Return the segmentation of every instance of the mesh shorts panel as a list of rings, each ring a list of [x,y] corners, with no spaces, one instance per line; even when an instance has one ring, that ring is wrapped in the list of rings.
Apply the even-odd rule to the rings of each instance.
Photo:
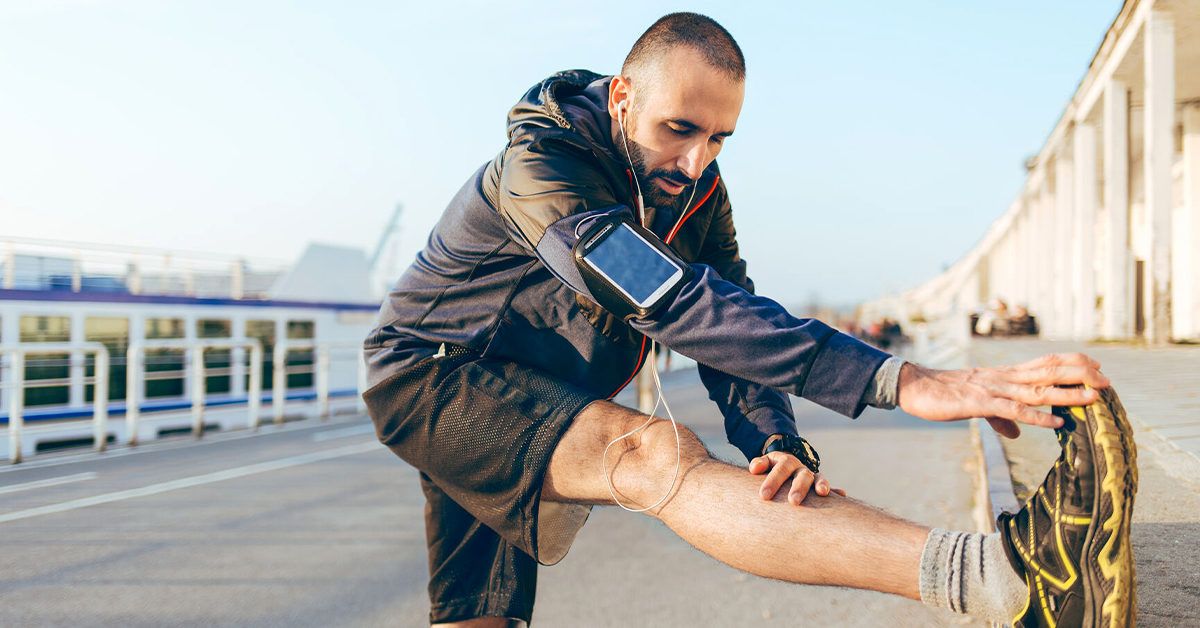
[[[599,397],[536,370],[509,362],[486,359],[456,347],[443,356],[426,359],[378,384],[363,395],[381,441],[400,457],[427,475],[432,483],[470,514],[507,541],[545,565],[562,559],[591,508],[585,506],[551,507],[539,518],[540,486],[554,448],[578,411]]]

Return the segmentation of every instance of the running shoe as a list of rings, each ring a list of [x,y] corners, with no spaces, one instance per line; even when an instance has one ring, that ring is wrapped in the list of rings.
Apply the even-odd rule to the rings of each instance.
[[[1056,433],[1062,452],[1043,482],[1016,514],[1003,513],[997,523],[1008,557],[1020,575],[1024,577],[1030,590],[1026,606],[1012,622],[1016,627],[1055,626],[1122,627],[1135,624],[1135,570],[1130,538],[1130,523],[1137,484],[1136,449],[1128,419],[1116,394],[1111,387],[1100,391],[1100,400],[1086,407],[1053,407],[1053,413],[1065,421]]]

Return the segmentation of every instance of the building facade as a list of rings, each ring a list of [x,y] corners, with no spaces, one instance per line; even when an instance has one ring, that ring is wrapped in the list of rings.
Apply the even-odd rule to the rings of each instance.
[[[1029,174],[1020,193],[974,248],[941,275],[908,292],[864,305],[867,315],[882,313],[929,320],[963,316],[996,300],[1025,307],[1037,317],[1043,336],[1068,339],[1142,339],[1156,343],[1200,339],[1200,0],[1128,0],[1112,23],[1075,93],[1041,150],[1027,164]]]

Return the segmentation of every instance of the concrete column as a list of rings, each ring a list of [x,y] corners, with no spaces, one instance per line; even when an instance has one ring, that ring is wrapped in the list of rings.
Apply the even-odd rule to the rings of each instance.
[[[1020,262],[1019,253],[1019,229],[1020,221],[1018,216],[1013,223],[1009,237],[1007,238],[1006,255],[1009,261],[1010,272],[1008,278],[1008,285],[1004,296],[1007,303],[1011,306],[1019,297],[1020,270],[1019,266]]]
[[[1053,308],[1053,254],[1054,250],[1053,233],[1054,202],[1050,179],[1054,167],[1052,162],[1046,165],[1046,172],[1040,190],[1037,206],[1036,247],[1036,262],[1035,269],[1037,280],[1038,294],[1033,312],[1042,326]]]
[[[1023,198],[1013,225],[1012,252],[1014,272],[1013,277],[1013,282],[1009,296],[1008,303],[1010,309],[1014,306],[1025,302],[1025,233],[1024,228],[1026,207]]]
[[[1174,227],[1179,245],[1172,253],[1177,257],[1173,279],[1175,293],[1173,297],[1175,338],[1200,338],[1200,104],[1191,104],[1183,109],[1183,205],[1179,212],[1180,222]]]
[[[1007,301],[1010,308],[1021,300],[1021,283],[1025,278],[1025,259],[1021,257],[1022,234],[1021,229],[1021,215],[1025,213],[1025,202],[1022,201],[1013,218],[1013,226],[1012,243],[1008,246],[1012,247],[1013,263],[1013,272],[1010,278],[1008,293],[1005,300]]]
[[[1031,192],[1026,194],[1024,202],[1024,210],[1022,219],[1021,236],[1022,273],[1021,284],[1022,298],[1019,303],[1027,308],[1032,308],[1032,302],[1035,296],[1034,248],[1034,213],[1036,209],[1036,195]]]
[[[1066,338],[1072,335],[1074,320],[1073,285],[1072,226],[1073,222],[1074,168],[1073,160],[1061,154],[1055,161],[1055,210],[1053,231],[1054,235],[1053,286],[1054,293],[1053,304],[1054,311],[1047,322],[1050,323],[1050,333],[1056,338]]]
[[[1074,321],[1072,337],[1086,340],[1095,336],[1095,286],[1093,262],[1094,258],[1094,230],[1096,207],[1097,174],[1096,169],[1096,142],[1094,126],[1077,121],[1074,131],[1074,222],[1070,233],[1073,241],[1072,282]]]
[[[1122,82],[1110,80],[1103,95],[1103,125],[1104,197],[1107,211],[1105,228],[1107,232],[1108,249],[1103,259],[1106,266],[1104,288],[1102,336],[1109,339],[1131,338],[1133,334],[1132,260],[1129,247],[1129,195],[1128,90]]]
[[[1043,270],[1040,266],[1041,260],[1040,233],[1041,211],[1042,211],[1040,187],[1030,192],[1029,211],[1027,222],[1027,250],[1028,256],[1027,277],[1029,285],[1029,294],[1027,306],[1032,313],[1037,308],[1040,300],[1040,287]]]
[[[1033,207],[1030,196],[1025,196],[1020,221],[1018,247],[1020,275],[1018,281],[1018,292],[1021,296],[1015,305],[1029,307],[1032,294],[1032,284],[1033,266],[1031,262],[1033,252],[1032,237],[1031,214]]]
[[[1146,20],[1144,36],[1145,60],[1144,154],[1146,215],[1150,239],[1148,266],[1149,299],[1147,305],[1147,337],[1151,342],[1160,343],[1169,341],[1171,329],[1171,195],[1175,108],[1174,26],[1171,14],[1153,9]]]
[[[1040,280],[1041,273],[1038,266],[1039,260],[1039,242],[1040,200],[1040,188],[1032,189],[1029,196],[1026,224],[1026,243],[1027,263],[1026,270],[1027,292],[1026,307],[1032,312],[1036,310],[1039,302]]]
[[[1008,244],[1009,236],[1007,231],[1005,234],[999,237],[996,247],[997,252],[992,262],[994,270],[996,276],[996,280],[993,285],[992,297],[1007,299],[1009,298],[1009,278],[1011,271],[1011,260],[1008,254]]]
[[[997,252],[992,262],[996,279],[993,285],[992,297],[1008,299],[1008,289],[1009,275],[1011,271],[1011,261],[1008,254],[1008,235],[999,237],[996,247]]]
[[[1008,286],[1004,291],[1004,299],[1010,308],[1021,296],[1021,222],[1020,207],[1018,213],[1013,218],[1013,225],[1008,234]]]
[[[1027,198],[1021,198],[1021,212],[1016,217],[1016,282],[1013,288],[1013,299],[1007,302],[1009,308],[1030,303],[1030,230],[1027,225],[1030,221],[1030,205]]]

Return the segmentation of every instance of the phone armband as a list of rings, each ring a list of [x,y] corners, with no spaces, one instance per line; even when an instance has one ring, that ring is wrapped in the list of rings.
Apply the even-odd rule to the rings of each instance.
[[[614,214],[596,220],[579,239],[573,249],[575,263],[586,285],[596,302],[611,313],[625,320],[650,316],[672,299],[693,276],[692,268],[654,234],[620,214]]]

